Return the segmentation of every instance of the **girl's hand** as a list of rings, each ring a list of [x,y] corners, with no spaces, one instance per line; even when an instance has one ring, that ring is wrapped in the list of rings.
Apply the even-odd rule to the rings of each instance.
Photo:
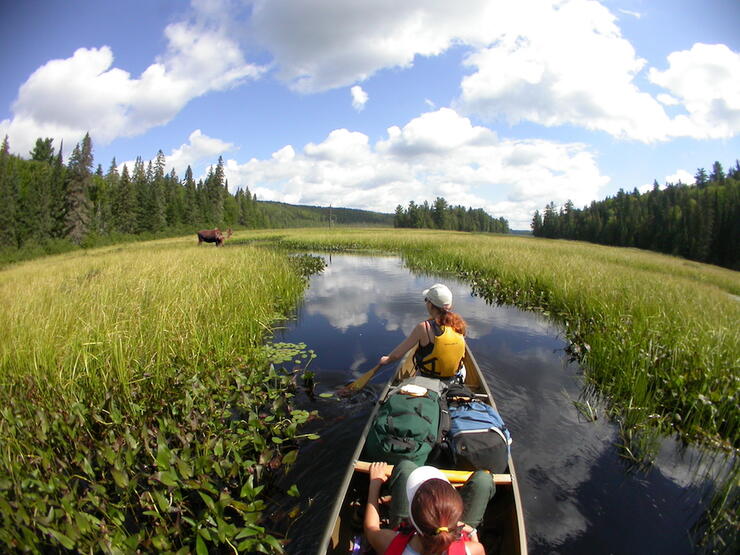
[[[374,462],[370,464],[369,473],[370,481],[376,480],[380,480],[381,483],[385,483],[388,479],[387,470],[388,465],[384,462]]]

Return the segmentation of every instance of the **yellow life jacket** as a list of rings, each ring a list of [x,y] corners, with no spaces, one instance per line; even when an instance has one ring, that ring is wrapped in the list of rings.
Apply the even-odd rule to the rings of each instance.
[[[461,366],[465,351],[465,340],[463,335],[458,333],[451,326],[445,326],[441,328],[443,334],[435,336],[432,352],[417,361],[417,367],[424,373],[441,378],[448,378],[454,376]]]

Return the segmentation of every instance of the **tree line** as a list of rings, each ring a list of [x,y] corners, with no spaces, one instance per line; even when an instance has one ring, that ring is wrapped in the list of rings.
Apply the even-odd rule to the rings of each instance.
[[[358,210],[303,207],[260,201],[246,187],[230,194],[221,156],[204,179],[195,180],[189,165],[182,180],[173,170],[167,172],[165,155],[160,150],[154,160],[145,162],[139,156],[130,168],[125,164],[120,168],[114,158],[106,170],[99,164],[94,168],[92,138],[87,134],[75,147],[65,165],[62,145],[55,151],[52,138],[38,139],[28,159],[11,154],[7,135],[0,148],[0,250],[6,260],[20,259],[15,255],[8,255],[8,249],[35,251],[39,254],[68,250],[76,245],[93,246],[139,237],[146,238],[187,233],[199,228],[226,227],[261,228],[340,224],[358,224],[391,225],[392,215]]]
[[[509,233],[508,221],[502,217],[495,219],[482,209],[466,208],[460,205],[452,207],[443,197],[437,197],[431,206],[426,200],[420,205],[411,200],[406,210],[400,204],[396,208],[394,218],[394,228],[425,228],[477,232]]]
[[[681,183],[669,184],[662,190],[655,180],[652,190],[642,194],[636,188],[631,194],[620,189],[616,196],[592,202],[590,206],[578,210],[570,200],[558,210],[552,201],[545,208],[543,214],[536,210],[531,224],[533,235],[540,237],[574,239],[609,245],[641,248],[684,257],[689,259],[740,270],[740,162],[736,161],[735,166],[725,172],[720,162],[715,162],[709,176],[704,168],[698,168],[693,186]]]

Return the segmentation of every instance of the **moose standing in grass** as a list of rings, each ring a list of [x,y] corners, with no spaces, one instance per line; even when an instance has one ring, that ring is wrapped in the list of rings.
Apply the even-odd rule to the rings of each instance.
[[[198,242],[199,245],[204,242],[209,243],[215,243],[217,247],[223,245],[226,239],[230,238],[232,234],[231,228],[227,229],[226,236],[217,228],[210,230],[202,230],[197,232]]]

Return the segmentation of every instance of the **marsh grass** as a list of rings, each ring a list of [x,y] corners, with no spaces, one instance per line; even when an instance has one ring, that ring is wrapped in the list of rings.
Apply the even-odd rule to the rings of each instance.
[[[299,426],[311,416],[290,406],[295,379],[291,372],[270,368],[269,360],[282,361],[279,351],[300,361],[309,354],[283,346],[266,351],[261,346],[275,321],[290,314],[305,289],[305,277],[319,268],[308,259],[294,259],[259,248],[197,248],[189,238],[71,253],[17,265],[0,272],[0,325],[5,333],[0,352],[0,539],[6,550],[41,552],[69,549],[88,552],[195,551],[202,554],[211,549],[276,552],[282,549],[260,517],[272,474],[295,459],[299,442],[311,438],[299,434]]]
[[[683,438],[729,449],[740,448],[740,327],[740,303],[732,297],[740,292],[740,273],[635,249],[622,249],[569,241],[555,241],[513,236],[403,230],[305,230],[263,234],[282,245],[303,249],[380,249],[401,254],[411,268],[423,272],[454,275],[468,281],[476,294],[493,303],[507,303],[543,313],[563,325],[570,343],[569,352],[585,366],[587,380],[598,386],[598,391],[609,399],[614,413],[623,415],[628,427],[639,423],[679,433]],[[260,238],[260,232],[248,234],[252,238]]]
[[[173,367],[191,369],[231,363],[247,349],[253,348],[269,329],[273,320],[291,310],[302,289],[302,282],[283,257],[258,249],[183,248],[181,241],[165,241],[152,246],[140,245],[38,260],[0,273],[0,302],[3,307],[0,326],[10,332],[0,347],[0,377],[6,387],[16,387],[31,381],[34,386],[69,400],[102,397],[112,388],[126,392],[131,383],[146,381],[154,388],[166,386]]]
[[[505,303],[542,313],[563,326],[569,342],[568,353],[583,365],[587,382],[606,401],[610,415],[620,425],[620,453],[629,464],[643,466],[655,459],[662,434],[677,434],[683,441],[725,452],[731,471],[729,481],[719,481],[719,491],[708,514],[702,546],[709,550],[737,545],[738,509],[737,457],[740,446],[740,282],[740,273],[651,252],[569,241],[510,236],[410,230],[313,230],[289,230],[277,235],[264,235],[284,246],[302,249],[352,250],[379,249],[400,254],[413,270],[434,275],[449,274],[467,281],[475,293],[491,303]],[[587,406],[575,405],[578,410],[592,416]]]

